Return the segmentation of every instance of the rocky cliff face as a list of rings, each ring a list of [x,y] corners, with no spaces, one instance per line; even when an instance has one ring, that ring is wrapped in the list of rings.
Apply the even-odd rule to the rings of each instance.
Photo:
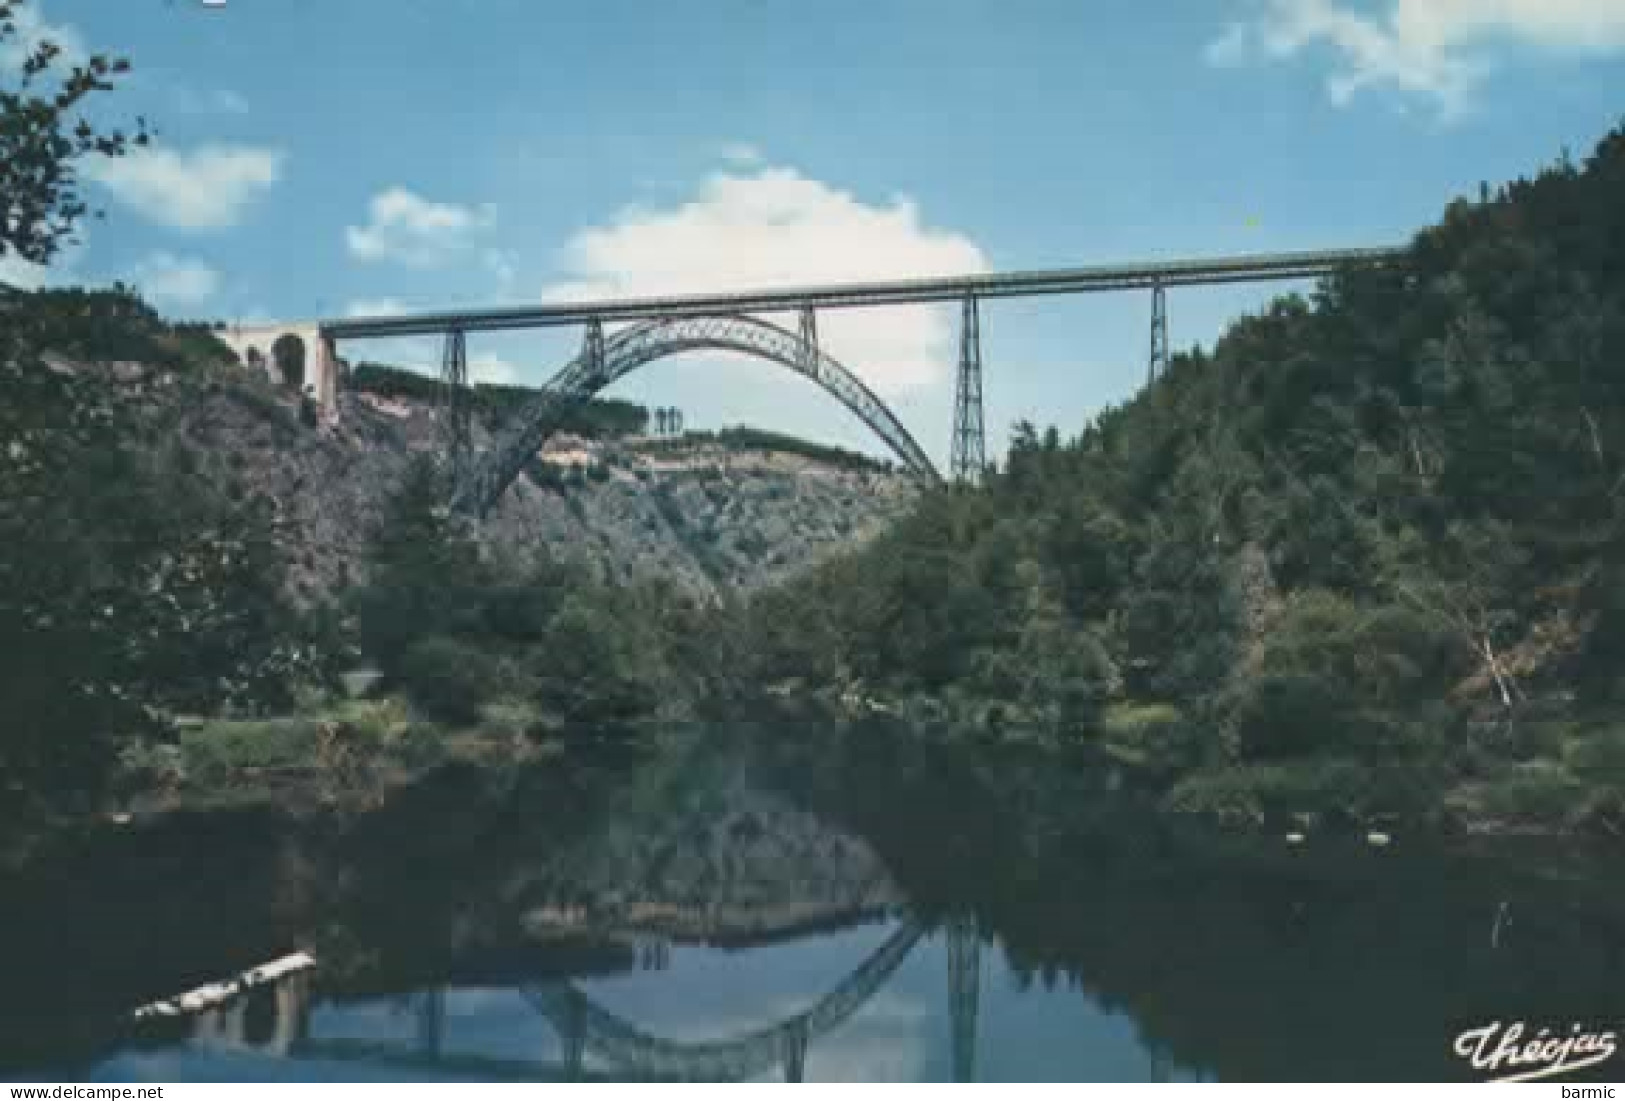
[[[481,527],[492,553],[520,563],[546,555],[583,562],[611,581],[660,577],[705,602],[775,583],[880,530],[907,507],[915,492],[905,477],[876,469],[844,469],[792,454],[732,451],[715,444],[682,446],[632,439],[601,443],[567,437],[554,439]],[[191,453],[198,464],[241,492],[266,494],[275,504],[281,531],[292,554],[297,595],[313,600],[358,579],[369,540],[412,456],[437,447],[435,412],[422,404],[353,393],[341,394],[341,415],[335,427],[303,425],[292,396],[253,381],[198,381],[125,365],[100,368],[127,399],[149,410],[162,439]]]

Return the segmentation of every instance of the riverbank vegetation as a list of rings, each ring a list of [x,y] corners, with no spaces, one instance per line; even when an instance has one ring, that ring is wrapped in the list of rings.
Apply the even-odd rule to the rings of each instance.
[[[413,469],[340,597],[318,605],[291,599],[276,504],[178,444],[118,380],[122,372],[161,388],[237,386],[285,433],[303,432],[288,395],[239,365],[205,325],[168,325],[128,291],[5,293],[0,308],[0,695],[9,705],[0,751],[1,813],[100,806],[108,793],[144,786],[196,792],[305,765],[338,777],[359,757],[410,770],[456,744],[533,749],[790,697],[900,715],[949,739],[965,731],[1106,759],[1175,810],[1248,825],[1320,818],[1422,821],[1478,828],[1625,830],[1625,353],[1625,131],[1614,132],[1589,157],[1453,204],[1395,265],[1343,273],[1233,325],[1213,350],[1180,354],[1151,386],[1067,436],[1020,424],[1006,461],[982,488],[925,495],[911,515],[868,545],[749,601],[700,605],[659,584],[546,561],[521,566],[442,507],[448,492],[432,464]],[[42,264],[83,213],[63,158],[119,152],[121,139],[11,148],[0,126],[0,150],[40,162],[36,179],[0,177],[38,216],[0,227],[0,253]],[[787,449],[848,467],[868,460],[752,429],[699,437],[735,450]],[[588,405],[584,429],[614,435],[646,428],[647,410],[621,401]],[[437,383],[369,367],[351,381],[398,396]],[[367,700],[342,690],[339,673],[363,664],[378,674]],[[493,417],[525,395],[482,387],[480,409]],[[106,73],[67,78],[81,96],[104,85]]]
[[[439,472],[427,463],[412,471],[376,541],[369,581],[352,599],[361,650],[428,716],[451,726],[492,724],[534,734],[612,730],[633,721],[692,718],[701,702],[725,697],[730,691],[715,660],[713,613],[653,582],[611,583],[575,565],[552,562],[522,570],[483,550],[464,521],[447,513]]]
[[[1071,436],[1019,425],[1007,461],[982,491],[941,494],[871,546],[755,603],[752,648],[768,682],[824,685],[901,710],[970,718],[985,728],[1042,727],[1056,744],[1094,743],[1165,787],[1167,807],[1253,823],[1303,812],[1454,820],[1475,826],[1625,829],[1625,428],[1625,270],[1618,261],[1625,238],[1625,130],[1607,136],[1584,166],[1564,161],[1471,202],[1459,201],[1390,268],[1347,272],[1234,325],[1214,349],[1176,356],[1164,377]]]

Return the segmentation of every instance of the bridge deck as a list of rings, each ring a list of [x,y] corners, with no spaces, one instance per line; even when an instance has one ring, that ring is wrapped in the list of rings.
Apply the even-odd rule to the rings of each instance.
[[[319,323],[322,333],[334,339],[430,335],[457,329],[467,332],[524,329],[577,324],[590,320],[623,321],[782,311],[804,307],[841,308],[955,301],[970,295],[986,298],[1097,292],[1163,286],[1167,287],[1318,278],[1346,266],[1370,266],[1393,262],[1404,253],[1400,248],[1389,247],[1232,256],[1190,260],[1150,261],[1130,264],[764,290],[721,294],[657,297],[478,310],[447,311],[393,316],[335,319]]]

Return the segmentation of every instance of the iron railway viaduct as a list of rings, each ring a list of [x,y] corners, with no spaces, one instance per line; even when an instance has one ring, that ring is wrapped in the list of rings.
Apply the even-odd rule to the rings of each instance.
[[[942,485],[944,478],[904,425],[856,373],[829,355],[818,339],[818,315],[826,311],[928,303],[960,305],[961,318],[949,478],[956,483],[976,483],[985,471],[981,313],[984,304],[1001,298],[1149,290],[1152,300],[1148,379],[1154,380],[1169,362],[1166,291],[1176,287],[1317,279],[1350,268],[1390,266],[1399,262],[1404,250],[1392,247],[1311,251],[766,290],[321,320],[223,330],[219,335],[245,363],[275,373],[273,347],[293,337],[304,347],[300,377],[285,379],[308,393],[329,418],[336,416],[342,368],[337,346],[345,340],[431,336],[443,339],[441,433],[452,476],[454,510],[481,517],[495,505],[570,408],[655,360],[694,351],[727,350],[805,377],[838,400],[878,436],[911,476],[927,486]],[[581,328],[581,350],[546,382],[486,451],[473,447],[467,345],[469,334],[562,327]],[[763,314],[796,316],[794,329],[763,318]]]

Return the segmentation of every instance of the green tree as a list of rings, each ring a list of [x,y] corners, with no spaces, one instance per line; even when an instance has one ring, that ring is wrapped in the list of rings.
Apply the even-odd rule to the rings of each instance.
[[[23,42],[19,22],[20,0],[0,0],[0,54],[18,49],[28,51],[19,70],[0,86],[0,213],[0,260],[11,254],[34,264],[49,263],[89,211],[79,188],[79,166],[87,156],[117,157],[148,140],[145,124],[139,120],[133,132],[100,128],[90,120],[91,97],[113,89],[114,80],[130,71],[129,61],[97,54],[71,66],[59,42]]]
[[[462,634],[479,626],[481,595],[494,581],[474,542],[448,507],[443,475],[427,457],[413,463],[372,542],[369,554],[370,576],[354,598],[363,649],[387,674],[399,673],[402,658],[413,643],[425,637]]]

